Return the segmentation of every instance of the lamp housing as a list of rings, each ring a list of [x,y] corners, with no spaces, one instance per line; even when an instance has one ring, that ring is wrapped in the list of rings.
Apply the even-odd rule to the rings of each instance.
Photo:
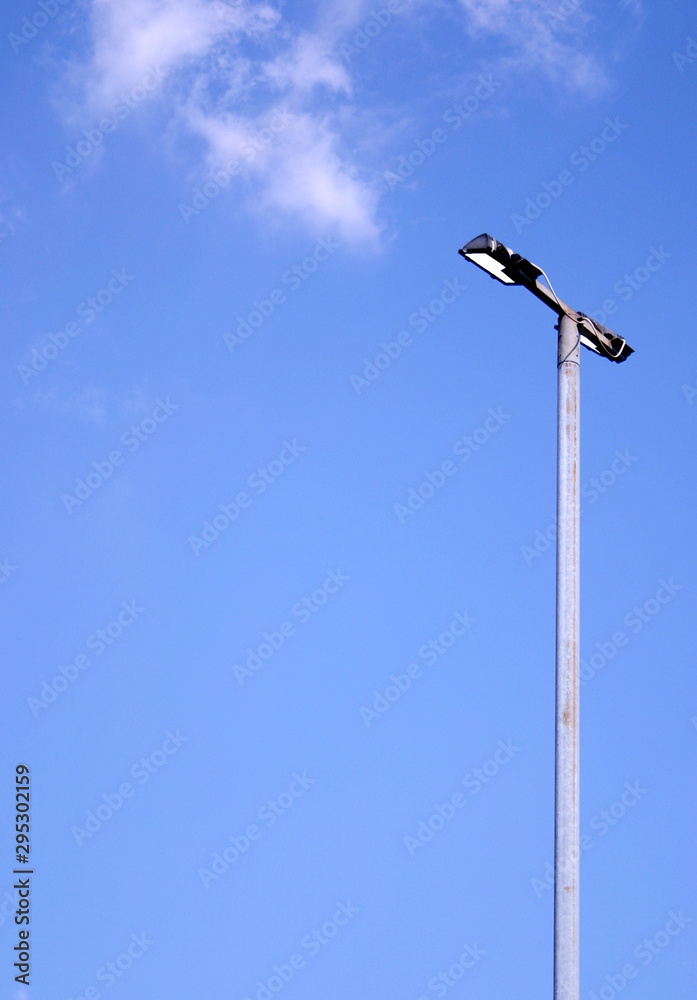
[[[525,287],[561,316],[566,314],[577,323],[581,345],[614,362],[622,363],[634,352],[624,339],[602,324],[583,313],[574,310],[559,299],[549,283],[543,284],[538,279],[545,274],[542,269],[495,239],[489,234],[485,233],[472,240],[459,250],[459,254],[486,272],[493,278],[507,285],[517,285]]]

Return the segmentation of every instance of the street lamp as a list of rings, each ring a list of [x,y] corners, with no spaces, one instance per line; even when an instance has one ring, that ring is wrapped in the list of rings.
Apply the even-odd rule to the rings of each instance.
[[[584,346],[618,363],[626,360],[633,351],[622,338],[598,322],[583,314],[572,309],[557,297],[544,271],[536,265],[512,251],[489,235],[484,233],[458,251],[464,258],[471,261],[490,275],[505,284],[523,286],[548,305],[561,317],[566,316],[572,320],[578,328],[576,335]],[[547,287],[538,280],[543,275],[547,282]]]
[[[579,470],[580,344],[616,363],[624,362],[633,351],[623,338],[583,313],[575,311],[559,299],[544,271],[487,234],[482,234],[459,250],[460,254],[504,284],[524,286],[558,314],[558,416],[556,668],[555,799],[554,975],[554,1000],[580,1000],[579,928],[580,820],[579,793],[580,607],[580,474]]]

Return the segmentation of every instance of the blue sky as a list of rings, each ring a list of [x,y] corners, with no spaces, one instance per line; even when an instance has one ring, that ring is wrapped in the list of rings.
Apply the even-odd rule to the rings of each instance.
[[[32,768],[32,987],[14,984],[11,852],[0,889],[4,995],[13,1000],[204,998],[227,1000],[404,1000],[550,996],[552,971],[553,741],[556,340],[552,314],[521,289],[504,289],[458,257],[457,248],[484,230],[546,268],[560,296],[625,336],[636,352],[622,367],[583,352],[582,998],[685,1000],[695,979],[694,799],[690,782],[697,751],[697,693],[693,679],[695,443],[697,360],[693,329],[694,140],[697,85],[697,19],[689,3],[501,0],[258,3],[199,0],[27,0],[2,12],[4,128],[0,174],[5,474],[0,580],[7,662],[3,708],[6,830],[12,837],[11,777],[18,762]]]

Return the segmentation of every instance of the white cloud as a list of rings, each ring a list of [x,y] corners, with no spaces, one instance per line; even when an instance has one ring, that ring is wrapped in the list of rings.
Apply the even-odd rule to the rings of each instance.
[[[512,54],[505,61],[523,71],[540,70],[569,89],[594,94],[603,90],[607,84],[607,77],[599,60],[583,51],[580,42],[590,17],[588,0],[513,0],[458,0],[465,12],[470,33],[475,36],[491,35],[497,37],[510,47]]]
[[[340,152],[339,126],[315,113],[291,112],[280,107],[253,120],[218,113],[206,114],[192,107],[188,114],[189,127],[203,137],[208,145],[207,164],[212,172],[237,160],[246,175],[257,182],[256,209],[278,218],[280,214],[298,218],[313,230],[327,230],[349,242],[376,241],[380,231],[374,220],[377,199],[371,188],[359,178],[357,170]]]
[[[294,88],[298,93],[307,93],[318,85],[323,85],[331,90],[350,92],[351,88],[350,78],[346,67],[337,61],[336,56],[332,54],[330,41],[322,36],[304,33],[294,42],[290,53],[266,64],[265,71],[269,80],[278,86]]]
[[[280,14],[267,3],[242,0],[227,4],[217,0],[92,0],[93,54],[80,73],[85,104],[94,114],[142,80],[148,69],[155,66],[166,80],[162,90],[172,105],[173,117],[191,134],[204,139],[209,170],[239,160],[257,208],[295,217],[314,229],[330,231],[353,241],[376,240],[379,230],[375,220],[376,199],[345,150],[341,137],[341,103],[349,99],[352,87],[348,69],[333,50],[337,38],[350,20],[360,16],[364,3],[329,3],[323,10],[319,28],[294,32],[280,23]],[[272,142],[264,141],[272,121]],[[279,108],[285,125],[277,129]]]
[[[277,150],[273,150],[270,157],[271,170],[264,200],[270,207],[301,214],[314,228],[329,225],[332,231],[348,240],[375,240],[378,235],[378,229],[373,220],[376,200],[374,195],[358,178],[355,170],[342,160],[337,150],[338,139],[330,124],[306,114],[298,118],[288,136],[282,139]]]
[[[61,391],[56,384],[49,388],[43,389],[35,389],[30,399],[35,406],[57,413],[75,415],[81,419],[91,423],[103,424],[108,414],[108,401],[106,389],[90,386],[80,391],[67,394]],[[19,397],[16,404],[21,408],[26,408],[26,397]]]
[[[220,39],[237,35],[263,33],[276,23],[278,16],[268,4],[228,4],[203,0],[92,0],[92,26],[95,49],[86,71],[86,86],[88,102],[92,107],[103,107],[123,92],[140,83],[144,75],[153,67],[158,67],[164,76],[204,58]]]
[[[204,142],[204,156],[199,175],[238,160],[247,183],[235,189],[248,197],[253,208],[275,217],[297,218],[309,227],[342,236],[346,241],[377,242],[380,232],[377,217],[378,198],[374,185],[360,169],[358,149],[365,158],[366,144],[361,134],[352,143],[351,132],[364,113],[354,79],[354,65],[341,58],[341,41],[373,16],[371,0],[318,0],[316,24],[299,26],[280,17],[281,0],[91,0],[92,55],[76,75],[82,86],[83,104],[93,116],[125,91],[140,84],[148,70],[157,67],[164,80],[157,90],[157,99],[183,133]],[[458,0],[454,10],[463,12],[465,27],[474,38],[487,37],[503,42],[503,62],[514,72],[540,73],[588,95],[605,86],[605,75],[596,57],[586,54],[579,40],[589,19],[585,9],[593,0],[576,0],[577,12],[554,24],[549,15],[563,0]],[[430,6],[422,0],[411,0],[400,14],[405,20]],[[427,16],[440,17],[444,8],[433,3]],[[271,124],[280,112],[285,123],[281,129]],[[378,128],[377,146],[390,130]],[[641,0],[624,0],[636,6]]]
[[[0,242],[8,238],[10,234],[14,232],[26,223],[27,217],[24,208],[17,203],[6,201],[0,187]]]

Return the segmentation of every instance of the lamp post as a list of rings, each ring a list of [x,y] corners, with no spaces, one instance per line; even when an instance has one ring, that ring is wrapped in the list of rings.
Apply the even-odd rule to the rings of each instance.
[[[580,475],[579,468],[580,398],[580,345],[584,346],[612,361],[622,362],[633,352],[624,339],[599,323],[572,309],[559,299],[543,270],[501,244],[488,234],[482,234],[458,252],[504,284],[523,286],[553,309],[558,317],[558,387],[557,532],[556,667],[555,789],[554,972],[554,1000],[580,1000],[579,900],[580,848],[579,756],[580,646]]]

